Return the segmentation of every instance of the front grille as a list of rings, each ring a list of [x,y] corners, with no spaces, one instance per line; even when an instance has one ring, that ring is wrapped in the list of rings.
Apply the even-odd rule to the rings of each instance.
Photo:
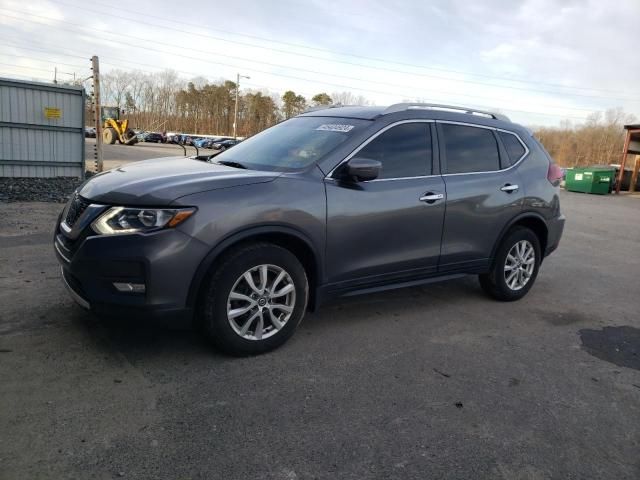
[[[82,198],[79,194],[75,193],[70,201],[69,207],[67,213],[65,220],[66,226],[72,227],[78,219],[90,204],[89,202]]]

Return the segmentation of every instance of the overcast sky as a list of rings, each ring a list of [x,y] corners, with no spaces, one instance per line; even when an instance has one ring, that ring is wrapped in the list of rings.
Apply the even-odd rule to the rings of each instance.
[[[591,112],[619,106],[640,118],[640,55],[633,54],[639,36],[640,0],[486,0],[396,1],[368,0],[267,0],[199,1],[139,0],[114,9],[106,3],[75,0],[0,0],[0,76],[52,80],[55,65],[63,79],[75,72],[78,77],[90,76],[89,57],[99,55],[103,73],[113,69],[156,71],[171,67],[186,79],[198,75],[213,80],[234,79],[237,71],[252,78],[242,81],[242,87],[281,93],[289,88],[308,97],[319,92],[350,91],[382,106],[407,99],[497,109],[527,125],[554,125],[566,118],[578,123]]]

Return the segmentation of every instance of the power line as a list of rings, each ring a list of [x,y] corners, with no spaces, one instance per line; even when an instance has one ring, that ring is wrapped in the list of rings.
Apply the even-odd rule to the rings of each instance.
[[[86,65],[83,66],[56,61],[55,62],[48,59],[44,59],[29,57],[22,55],[18,55],[5,53],[1,53],[0,55],[31,60],[35,60],[43,62],[47,62],[55,65],[60,65],[86,70]]]
[[[640,99],[616,97],[610,97],[563,92],[556,92],[545,90],[538,90],[529,88],[494,84],[469,80],[456,79],[448,77],[436,76],[432,75],[386,69],[381,67],[376,67],[357,64],[352,64],[362,67],[377,70],[387,70],[407,74],[450,81],[482,85],[494,88],[504,88],[521,91],[551,94],[561,94],[567,96],[572,96],[586,98],[600,99],[635,102],[640,102]],[[190,50],[204,54],[261,64],[272,67],[302,71],[308,73],[325,75],[352,80],[361,81],[361,79],[347,76],[334,74],[267,62],[248,58],[223,54],[195,48],[191,48]],[[173,44],[122,33],[114,33],[107,30],[97,30],[102,33],[110,35],[115,35],[132,39],[166,46],[172,48],[178,48]],[[96,29],[91,28],[75,23],[40,15],[30,14],[30,17],[36,17],[48,20],[52,20],[67,24],[83,30],[89,30],[97,37],[95,34]],[[29,18],[18,17],[7,15],[10,18],[27,22],[42,23]],[[397,87],[400,85],[371,80],[367,80],[368,82]],[[180,53],[183,58],[194,58]],[[11,9],[0,7],[2,9],[20,13]],[[200,37],[204,36],[201,34],[191,34]],[[165,51],[160,51],[163,53],[170,53]],[[69,29],[59,29],[69,31]],[[446,94],[451,92],[441,92]],[[174,55],[179,53],[172,52]],[[322,59],[328,61],[333,60]]]
[[[422,91],[418,90],[410,93],[402,92],[397,92],[391,93],[387,91],[374,90],[350,85],[338,84],[315,79],[312,79],[279,73],[270,72],[256,69],[251,67],[247,67],[205,60],[195,57],[182,56],[185,58],[191,58],[195,60],[213,64],[227,66],[235,68],[242,68],[267,75],[289,78],[302,81],[321,84],[351,90],[373,93],[388,96],[400,96],[406,98],[414,98]],[[502,109],[510,112],[527,114],[550,117],[567,118],[578,120],[583,120],[586,118],[561,114],[538,112],[502,107]],[[485,99],[489,97],[481,97],[473,96],[451,92],[451,95]],[[496,106],[476,105],[475,107],[489,109],[496,108]],[[201,72],[182,72],[175,70],[176,72],[189,74],[199,76]],[[133,62],[122,60],[122,61],[138,65],[146,65],[139,62]],[[148,48],[152,50],[162,53],[172,53],[166,51]],[[107,60],[103,60],[103,64],[111,64],[107,55]],[[162,70],[162,67],[153,66],[146,64],[148,66]],[[443,92],[429,91],[428,96],[434,93],[441,93]],[[34,49],[31,47],[26,47],[19,46],[16,48]],[[78,55],[72,55],[81,58],[86,58],[86,56]],[[554,106],[554,108],[563,108],[565,107]]]
[[[521,113],[541,116],[563,118],[579,120],[583,120],[586,118],[560,114],[537,112],[507,108],[503,108],[503,110],[516,113]],[[388,96],[394,96],[388,92],[366,89],[345,85],[330,84],[341,88],[345,88],[357,91],[371,92]],[[120,60],[137,66],[142,65],[162,71],[162,67],[158,67],[154,65],[144,64],[137,62],[133,62],[125,60]],[[201,72],[188,72],[177,70],[173,70],[179,73],[190,75],[202,76]],[[328,83],[315,80],[296,77],[291,77],[297,79],[304,80],[308,82],[327,84]],[[415,92],[410,94],[406,93],[399,93],[398,95],[406,98],[415,97]],[[112,65],[118,67],[122,66],[106,60],[102,62],[105,64]],[[488,109],[495,108],[495,106],[492,107],[484,105],[476,105],[476,107]],[[269,75],[284,76],[281,74],[274,74],[270,72],[267,72],[257,71]],[[86,58],[86,55],[72,55],[81,58]],[[25,47],[18,47],[21,48],[26,48],[32,50],[36,50],[35,48]],[[144,73],[158,73],[156,72],[143,72]],[[46,51],[41,49],[37,49],[39,51]],[[129,67],[121,67],[125,68]]]
[[[457,97],[466,97],[474,99],[491,100],[502,100],[501,98],[485,96],[480,97],[478,96],[464,94],[456,92],[432,90],[429,90],[429,94],[438,93],[446,95],[453,95]],[[590,108],[568,107],[553,105],[541,104],[537,104],[538,106],[552,108],[558,108],[568,110],[582,111],[591,113],[594,110]],[[403,87],[399,85],[382,82],[373,81],[369,83],[376,83],[381,85],[385,85],[393,87]],[[333,85],[341,88],[358,89],[360,87],[333,84],[329,83],[329,85]],[[197,76],[201,73],[195,72],[187,72],[183,71],[180,73]],[[259,71],[257,72],[273,75],[282,76],[281,74]],[[145,64],[138,62],[128,62],[137,65],[145,65]],[[318,83],[328,83],[326,82],[319,82],[316,80],[302,79],[308,81],[314,81]],[[162,68],[147,64],[146,65],[162,70]],[[239,66],[226,64],[222,63],[222,65],[235,67]],[[349,79],[358,80],[352,77],[344,77]],[[109,64],[111,63],[107,60],[104,64]],[[410,86],[405,86],[405,88],[415,88]],[[371,91],[375,93],[381,93],[380,91]],[[390,95],[387,91],[382,93]],[[160,51],[163,53],[168,53],[170,52]],[[421,92],[421,90],[416,89],[416,91]],[[247,67],[238,67],[242,69]],[[291,77],[294,78],[301,79],[298,77]],[[404,95],[408,97],[413,95]],[[206,62],[209,63],[217,63],[215,62]],[[25,47],[17,47],[20,48],[27,48]],[[204,61],[200,59],[195,60]]]
[[[513,78],[467,72],[458,70],[430,67],[385,59],[335,51],[327,49],[270,39],[253,35],[228,31],[206,26],[206,30],[216,31],[232,35],[250,38],[293,47],[362,59],[416,68],[501,80],[502,81],[542,85],[567,89],[608,92],[613,93],[620,93],[620,91],[587,87],[569,86],[561,84],[527,80],[518,78]],[[221,41],[295,55],[327,61],[370,68],[383,69],[400,73],[417,74],[414,72],[410,72],[387,69],[383,67],[365,65],[333,59],[326,58],[277,49],[263,45],[246,43],[226,39],[208,34],[198,34],[164,25],[160,25],[134,18],[117,15],[104,11],[103,15],[119,18],[138,24],[144,24],[172,30],[191,35],[204,36]],[[167,22],[180,24],[203,29],[204,25],[169,19],[143,12],[127,9],[127,11],[144,17],[155,18]],[[58,3],[89,11],[94,11],[60,0],[53,0]],[[446,77],[435,77],[456,81],[463,81],[463,80]]]
[[[47,69],[32,67],[16,64],[12,64],[4,63],[0,62],[0,65],[17,68],[27,69],[28,70],[43,71],[53,73],[53,69]]]

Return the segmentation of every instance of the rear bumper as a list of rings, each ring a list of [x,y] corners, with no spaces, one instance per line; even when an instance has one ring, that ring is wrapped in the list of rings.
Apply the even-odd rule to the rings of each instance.
[[[547,223],[548,231],[547,247],[544,253],[546,257],[558,248],[564,229],[566,219],[564,215],[561,215],[551,220]]]
[[[180,231],[173,229],[146,235],[137,234],[114,236],[91,235],[78,240],[76,244],[71,244],[58,229],[54,239],[54,250],[61,267],[62,279],[73,299],[84,308],[104,316],[159,317],[191,317],[192,311],[187,303],[188,294],[195,272],[208,250],[205,245]],[[120,291],[114,284],[144,285],[144,291]]]

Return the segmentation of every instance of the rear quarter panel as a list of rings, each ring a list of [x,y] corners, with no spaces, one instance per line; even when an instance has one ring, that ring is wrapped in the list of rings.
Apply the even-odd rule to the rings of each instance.
[[[551,159],[530,133],[525,131],[519,134],[526,143],[530,150],[529,156],[518,166],[518,171],[523,181],[525,188],[525,194],[523,208],[523,212],[533,212],[537,213],[547,220],[557,218],[560,214],[559,188],[552,185],[547,178],[548,171]]]

